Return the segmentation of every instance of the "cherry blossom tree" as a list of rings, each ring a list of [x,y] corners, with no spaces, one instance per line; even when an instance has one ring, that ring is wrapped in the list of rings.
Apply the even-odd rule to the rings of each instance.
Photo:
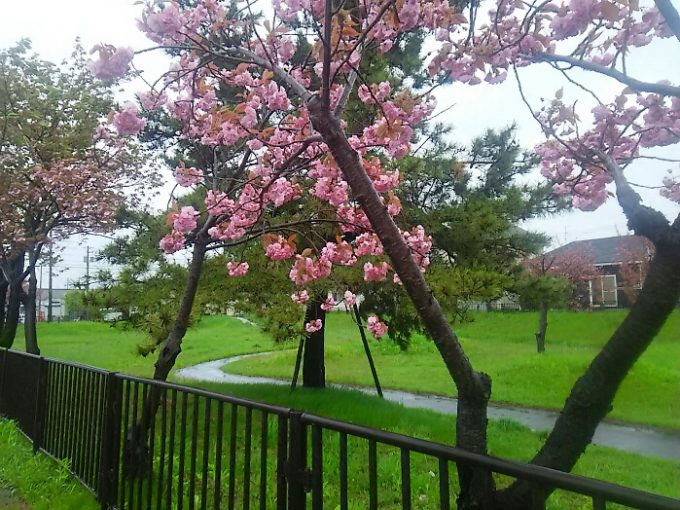
[[[3,125],[0,151],[0,267],[7,286],[11,288],[8,315],[17,316],[19,303],[16,298],[24,281],[29,278],[25,300],[27,351],[39,354],[35,325],[37,281],[35,267],[45,244],[63,239],[77,233],[96,232],[113,228],[115,209],[125,201],[137,202],[139,194],[132,192],[150,173],[143,169],[133,146],[106,123],[100,123],[113,106],[108,85],[93,80],[86,69],[82,51],[77,48],[71,68],[61,69],[28,53],[31,45],[23,41],[18,46],[0,54],[0,121]],[[16,329],[16,320],[8,321],[2,337],[4,346],[11,346]]]
[[[539,309],[539,327],[535,335],[538,353],[545,352],[545,343],[548,324],[548,312],[551,307],[568,304],[579,306],[579,290],[590,281],[598,276],[599,272],[595,265],[595,257],[591,252],[585,251],[570,250],[551,255],[546,254],[526,260],[524,264],[526,275],[520,279],[515,290],[519,293],[522,300]]]
[[[422,229],[400,230],[393,219],[401,207],[392,190],[399,181],[398,160],[411,151],[415,125],[428,119],[435,107],[427,91],[365,81],[358,66],[371,48],[388,53],[399,50],[401,37],[414,29],[431,33],[435,49],[425,59],[432,87],[450,80],[471,85],[502,82],[516,69],[544,62],[558,70],[569,84],[599,74],[621,89],[612,100],[593,93],[597,104],[588,115],[578,115],[576,106],[565,102],[563,91],[533,113],[548,138],[538,148],[544,176],[554,184],[555,192],[571,197],[575,207],[592,211],[614,194],[634,231],[657,246],[644,289],[629,315],[575,385],[555,427],[532,463],[569,472],[590,442],[596,426],[611,407],[618,386],[668,317],[680,294],[680,216],[673,222],[644,204],[624,173],[655,148],[677,144],[680,124],[680,88],[667,82],[645,81],[628,73],[628,63],[641,47],[672,35],[680,40],[680,18],[670,2],[641,3],[619,0],[524,3],[507,0],[489,3],[470,3],[463,12],[445,1],[389,0],[344,4],[326,0],[276,0],[266,22],[259,22],[252,3],[228,5],[217,0],[199,0],[188,5],[183,2],[149,3],[139,25],[160,48],[178,52],[171,70],[145,100],[169,111],[181,127],[182,136],[215,148],[248,147],[245,155],[225,184],[217,169],[178,167],[178,183],[209,186],[205,215],[193,208],[176,211],[171,218],[173,229],[161,244],[168,253],[183,248],[188,238],[234,246],[261,230],[282,232],[267,248],[273,257],[292,260],[290,276],[302,293],[308,284],[328,278],[338,266],[363,263],[365,280],[391,278],[405,289],[441,355],[458,392],[456,445],[474,452],[487,453],[487,404],[491,394],[491,377],[474,369],[424,278],[431,241]],[[330,214],[321,218],[354,237],[300,253],[288,243],[283,224],[273,228],[278,208],[291,207],[305,192],[328,204]],[[490,475],[461,465],[458,470],[461,488],[459,508],[526,508],[546,499],[549,493],[521,482],[497,491]],[[371,124],[353,132],[344,111],[348,96],[354,93],[376,116]],[[123,72],[131,52],[107,48],[92,66],[100,74]],[[177,355],[184,332],[180,326],[162,349],[155,376],[164,376]],[[663,196],[678,201],[678,179],[670,175],[660,184]],[[300,36],[311,48],[303,59],[295,60],[297,42],[294,26],[310,28]],[[227,269],[234,278],[248,271],[246,260],[233,260]],[[239,100],[226,104],[216,91],[227,86],[239,93]],[[120,112],[127,127],[138,123],[127,112]],[[318,328],[316,318],[305,325],[307,332]]]

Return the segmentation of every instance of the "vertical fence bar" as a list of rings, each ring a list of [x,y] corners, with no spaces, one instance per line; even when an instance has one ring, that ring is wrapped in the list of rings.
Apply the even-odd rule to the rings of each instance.
[[[268,439],[268,422],[269,424],[268,413],[262,410],[261,419],[260,466],[260,489],[259,494],[260,506],[260,510],[266,510],[267,502],[267,463],[268,445],[267,447]]]
[[[347,434],[342,431],[339,435],[339,457],[340,455],[339,464],[340,486],[340,510],[348,510],[348,486],[347,451]]]
[[[250,479],[251,467],[252,425],[252,408],[246,408],[245,413],[244,449],[243,485],[243,510],[250,510]]]
[[[78,368],[74,368],[74,379],[72,403],[73,411],[71,421],[71,426],[69,431],[71,437],[68,456],[71,460],[71,470],[79,474],[79,446],[81,434],[82,416],[82,379],[83,371]]]
[[[66,404],[65,403],[65,398],[67,386],[67,380],[66,367],[60,364],[59,369],[59,374],[57,383],[60,389],[59,390],[57,405],[57,409],[55,413],[55,422],[58,424],[55,428],[53,441],[54,445],[53,454],[58,458],[62,458],[62,444],[61,440],[64,429],[64,416]]]
[[[83,397],[83,432],[80,443],[80,447],[81,451],[79,456],[81,467],[80,469],[82,478],[89,484],[90,482],[89,472],[90,468],[90,458],[92,454],[92,449],[90,446],[90,433],[92,429],[92,403],[93,399],[92,390],[92,379],[94,373],[85,369],[83,389],[82,393]]]
[[[161,507],[163,499],[164,477],[165,455],[167,424],[167,392],[165,388],[156,387],[155,390],[159,392],[159,397],[161,408],[161,426],[160,449],[159,465],[157,481],[156,502],[156,506],[157,510],[161,510]]]
[[[155,443],[156,427],[156,423],[157,421],[155,412],[150,412],[149,448],[147,481],[146,502],[146,510],[152,510],[153,493],[154,467],[156,441]],[[156,389],[152,386],[148,386],[148,401],[145,405],[152,409]]]
[[[188,401],[188,393],[182,393],[182,400],[180,424],[180,448],[178,464],[178,495],[177,506],[178,510],[182,510],[184,502],[184,486],[185,464],[186,439],[187,423]]]
[[[189,510],[195,510],[195,493],[196,471],[197,450],[198,426],[199,395],[194,395],[192,411],[192,437],[191,444],[190,467],[189,492]]]
[[[203,452],[203,462],[201,494],[201,510],[206,510],[207,506],[208,492],[209,455],[210,435],[210,425],[212,400],[206,397],[205,402],[204,419]]]
[[[123,453],[130,447],[131,436],[129,435],[130,431],[130,412],[131,386],[132,382],[129,380],[123,380],[124,388],[123,429],[122,433],[123,439]],[[124,454],[120,480],[120,504],[121,508],[126,508],[126,494],[125,487],[130,473],[128,473],[130,461]]]
[[[220,510],[221,506],[221,487],[222,453],[223,431],[224,409],[224,403],[220,400],[217,404],[218,410],[216,428],[216,442],[215,465],[215,480],[214,503],[214,510]]]
[[[168,442],[168,460],[166,488],[166,510],[172,510],[173,482],[174,456],[176,429],[177,399],[177,390],[173,389],[171,393],[170,420],[170,428]]]
[[[139,430],[137,426],[138,420],[139,390],[139,383],[135,380],[133,388],[131,392],[132,407],[131,412],[131,420],[129,426],[126,420],[126,437],[130,442],[130,450],[131,458],[129,462],[132,472],[128,473],[129,487],[129,501],[128,506],[130,510],[134,509],[135,493],[135,475],[139,473],[139,466],[136,458],[139,455],[137,450],[139,439],[137,436]]]
[[[69,366],[66,366],[66,373],[64,402],[64,406],[62,426],[60,441],[61,444],[60,457],[65,459],[68,455],[68,445],[69,437],[68,432],[71,428],[71,418],[73,398],[73,367]]]
[[[151,426],[154,421],[153,417],[150,417],[149,432],[144,434],[144,440],[141,446],[146,454],[146,456],[140,456],[139,470],[137,478],[138,484],[137,492],[138,494],[138,510],[144,510],[144,482],[146,478],[145,468],[146,470],[149,463],[149,459],[153,459],[153,452],[151,449],[147,450],[147,436],[149,441],[152,441],[153,431],[151,431]],[[142,387],[141,412],[143,418],[146,407],[149,403],[148,398],[148,385],[143,382]]]
[[[94,382],[96,375],[93,371],[86,370],[86,381],[84,393],[85,397],[85,433],[83,439],[83,478],[90,487],[94,487],[92,473],[93,457],[94,449],[91,440],[93,434],[94,421],[93,410],[95,402],[94,387]]]
[[[45,435],[45,429],[47,409],[48,375],[48,363],[42,356],[38,360],[39,365],[37,387],[35,402],[33,434],[33,451],[36,452],[43,446]]]
[[[405,448],[401,448],[401,468],[402,490],[402,506],[403,510],[411,510],[411,488],[410,465],[410,452]]]
[[[593,497],[593,510],[606,510],[606,500],[602,498],[597,497]]]
[[[77,395],[77,408],[78,412],[76,420],[76,438],[74,446],[74,467],[73,471],[83,478],[84,466],[85,449],[84,438],[87,425],[86,412],[86,389],[88,370],[84,369],[79,369],[79,381]]]
[[[288,453],[287,455],[288,433],[288,424],[287,417],[279,414],[277,428],[277,455],[276,476],[277,484],[276,497],[277,501],[276,510],[286,510],[287,496],[287,476],[286,472]]]
[[[369,510],[378,510],[377,472],[377,446],[375,440],[369,440],[369,449],[368,453],[369,459]]]
[[[306,440],[306,427],[302,420],[302,413],[298,411],[293,411],[289,412],[290,426],[288,465],[287,476],[288,474],[288,509],[305,510],[306,506],[305,475],[307,457]]]
[[[312,510],[323,510],[323,430],[320,426],[316,424],[312,426]]]
[[[98,487],[98,477],[99,465],[101,461],[101,431],[103,424],[102,414],[103,414],[105,395],[105,390],[103,382],[104,378],[99,372],[95,377],[95,398],[95,404],[93,407],[93,420],[94,420],[91,440],[93,460],[91,468],[92,483],[92,487]]]
[[[238,410],[236,404],[231,404],[230,434],[229,470],[228,504],[228,509],[233,510],[235,507],[235,482],[236,460],[236,452],[237,424]]]
[[[106,374],[104,383],[105,391],[105,401],[103,417],[102,435],[100,440],[101,444],[101,451],[99,471],[99,487],[98,491],[102,510],[115,506],[118,468],[120,456],[120,438],[119,427],[121,412],[121,381],[114,372]]]
[[[449,480],[449,476],[448,461],[443,458],[439,458],[439,479],[440,510],[450,510],[450,501]]]

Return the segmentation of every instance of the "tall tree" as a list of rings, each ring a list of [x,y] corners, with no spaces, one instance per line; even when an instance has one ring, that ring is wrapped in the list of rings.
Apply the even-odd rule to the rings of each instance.
[[[674,127],[680,118],[679,87],[630,77],[626,66],[637,47],[661,37],[680,36],[677,11],[667,2],[652,4],[571,1],[556,9],[552,3],[498,2],[487,17],[476,1],[466,6],[474,23],[446,1],[369,2],[358,8],[336,8],[333,2],[275,2],[276,20],[260,26],[258,17],[224,23],[227,12],[214,0],[181,10],[176,4],[147,7],[142,28],[156,43],[181,47],[181,57],[169,77],[178,94],[167,101],[187,136],[212,141],[218,146],[248,143],[261,161],[316,181],[314,188],[333,208],[344,226],[368,231],[371,260],[364,265],[365,280],[383,280],[393,270],[428,330],[458,390],[456,445],[474,452],[487,452],[487,406],[491,391],[491,377],[474,369],[421,272],[429,263],[430,240],[422,229],[400,230],[391,217],[399,208],[391,193],[399,176],[385,169],[383,160],[401,158],[410,151],[414,126],[428,118],[434,108],[425,95],[403,88],[394,90],[389,83],[362,83],[356,69],[366,45],[390,52],[399,33],[424,30],[434,33],[437,46],[426,66],[437,83],[451,79],[470,84],[503,81],[511,68],[547,61],[576,82],[570,71],[575,67],[620,82],[623,92],[611,102],[597,101],[591,125],[558,95],[535,115],[550,140],[539,147],[543,175],[556,184],[555,192],[573,197],[573,206],[594,210],[610,197],[605,186],[611,182],[632,230],[654,242],[656,249],[644,288],[629,315],[575,385],[552,432],[532,463],[570,471],[589,443],[599,421],[606,415],[622,380],[665,322],[680,297],[680,216],[673,222],[643,203],[624,173],[649,148],[679,143]],[[460,465],[459,508],[526,508],[545,500],[550,492],[520,481],[498,491],[489,473]],[[365,239],[360,246],[333,243],[320,257],[298,254],[290,274],[298,287],[326,277],[348,252],[367,249]],[[359,79],[358,95],[366,106],[380,110],[373,123],[356,133],[343,120],[345,99]],[[285,23],[304,18],[315,24],[313,51],[300,65],[289,64],[296,45]],[[241,192],[260,220],[273,174],[258,168]],[[215,223],[217,231],[244,238],[243,215],[229,211]],[[214,102],[214,87],[223,81],[243,92],[237,106]],[[286,164],[292,154],[318,158],[313,175],[295,171],[302,167]],[[680,183],[670,177],[663,183],[665,197],[680,201]],[[188,224],[186,211],[169,242],[176,243]],[[257,120],[273,110],[281,121],[265,127]],[[124,67],[105,59],[98,67],[124,73]],[[220,73],[218,59],[238,66]],[[231,44],[234,35],[249,34],[244,44]],[[244,261],[230,267],[233,274],[245,272]],[[279,183],[284,190],[293,185],[288,174]],[[390,264],[372,247],[377,239]],[[169,353],[176,357],[176,345],[168,344]],[[575,54],[559,52],[575,48]]]
[[[27,294],[25,298],[26,348],[28,352],[39,353],[36,329],[36,298],[37,282],[35,268],[45,244],[74,234],[105,230],[113,225],[112,220],[115,209],[127,199],[138,200],[136,194],[124,196],[124,191],[143,180],[147,174],[140,166],[133,147],[117,137],[125,119],[117,116],[119,129],[114,131],[99,123],[112,109],[110,85],[94,79],[86,68],[82,48],[76,48],[69,67],[58,67],[31,54],[29,41],[22,41],[16,46],[0,53],[0,181],[3,191],[0,195],[0,266],[5,280],[11,288],[7,322],[2,335],[3,346],[11,346],[16,329],[17,294],[24,280],[28,278]]]

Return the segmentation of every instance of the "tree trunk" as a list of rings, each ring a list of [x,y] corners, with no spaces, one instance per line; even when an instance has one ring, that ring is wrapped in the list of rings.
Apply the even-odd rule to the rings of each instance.
[[[194,245],[188,277],[174,324],[160,352],[159,357],[155,365],[154,380],[165,381],[174,365],[177,357],[181,351],[181,344],[187,330],[193,305],[199,284],[206,253],[207,241],[199,233],[199,238]],[[151,422],[154,418],[161,402],[161,392],[158,387],[152,386],[149,395],[138,422],[129,428],[126,432],[123,451],[123,458],[124,472],[127,477],[132,478],[143,476],[147,465],[148,455],[147,438]]]
[[[30,269],[28,283],[28,290],[25,299],[25,318],[24,327],[26,348],[26,352],[33,354],[40,355],[40,350],[38,346],[36,323],[37,321],[36,307],[37,295],[37,279],[34,264]]]
[[[473,452],[485,454],[487,450],[486,430],[487,424],[487,406],[491,390],[491,380],[488,375],[474,371],[470,363],[436,299],[427,285],[419,268],[413,259],[410,250],[363,167],[360,157],[349,143],[342,129],[339,119],[322,106],[319,96],[314,96],[308,103],[312,124],[327,145],[355,197],[382,243],[385,251],[424,324],[431,336],[458,390],[457,446]],[[465,490],[461,491],[459,508],[488,508],[493,488],[493,481],[489,473],[459,467],[459,478]]]
[[[680,300],[680,216],[657,243],[655,255],[651,263],[646,281],[638,299],[623,322],[574,386],[556,423],[544,445],[532,461],[533,464],[569,472],[590,443],[598,423],[610,412],[618,388],[636,361],[653,340]],[[510,510],[525,508],[533,498],[546,499],[549,491],[538,491],[528,483],[519,481],[497,495],[498,507]]]
[[[322,320],[322,328],[314,333],[309,334],[304,344],[303,373],[303,386],[310,388],[325,388],[325,362],[324,360],[325,348],[324,342],[325,338],[325,327],[326,313],[321,307],[324,300],[317,296],[311,299],[307,305],[305,315],[305,324],[311,321],[318,319]]]
[[[0,274],[0,339],[2,336],[2,332],[5,326],[6,310],[7,305],[8,297],[9,284],[5,278]]]
[[[547,320],[548,316],[548,308],[545,302],[541,302],[539,309],[539,326],[538,330],[535,335],[536,338],[537,350],[538,353],[545,353],[545,345],[546,333],[548,324]]]
[[[20,310],[22,298],[22,284],[21,275],[24,269],[24,257],[23,254],[13,261],[9,263],[9,267],[2,268],[5,273],[5,281],[9,282],[9,294],[7,298],[7,310],[5,316],[4,327],[0,334],[0,347],[7,348],[11,348],[14,342],[19,322]]]

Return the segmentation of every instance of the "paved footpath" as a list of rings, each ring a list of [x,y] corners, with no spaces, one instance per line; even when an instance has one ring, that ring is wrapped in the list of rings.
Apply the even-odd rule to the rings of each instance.
[[[604,421],[599,424],[593,439],[593,444],[615,448],[621,450],[680,462],[680,434],[648,427],[621,424]],[[186,381],[220,382],[234,384],[263,384],[290,385],[288,380],[231,374],[224,371],[223,367],[242,359],[272,354],[264,352],[233,357],[203,363],[181,369],[176,372],[175,376]],[[488,413],[490,419],[508,419],[528,427],[535,431],[550,431],[558,416],[558,412],[490,403]],[[426,409],[447,414],[456,414],[457,399],[435,395],[417,394],[399,390],[383,389],[384,398],[411,408]],[[331,384],[331,387],[357,390],[369,394],[375,394],[375,389],[351,385]]]

